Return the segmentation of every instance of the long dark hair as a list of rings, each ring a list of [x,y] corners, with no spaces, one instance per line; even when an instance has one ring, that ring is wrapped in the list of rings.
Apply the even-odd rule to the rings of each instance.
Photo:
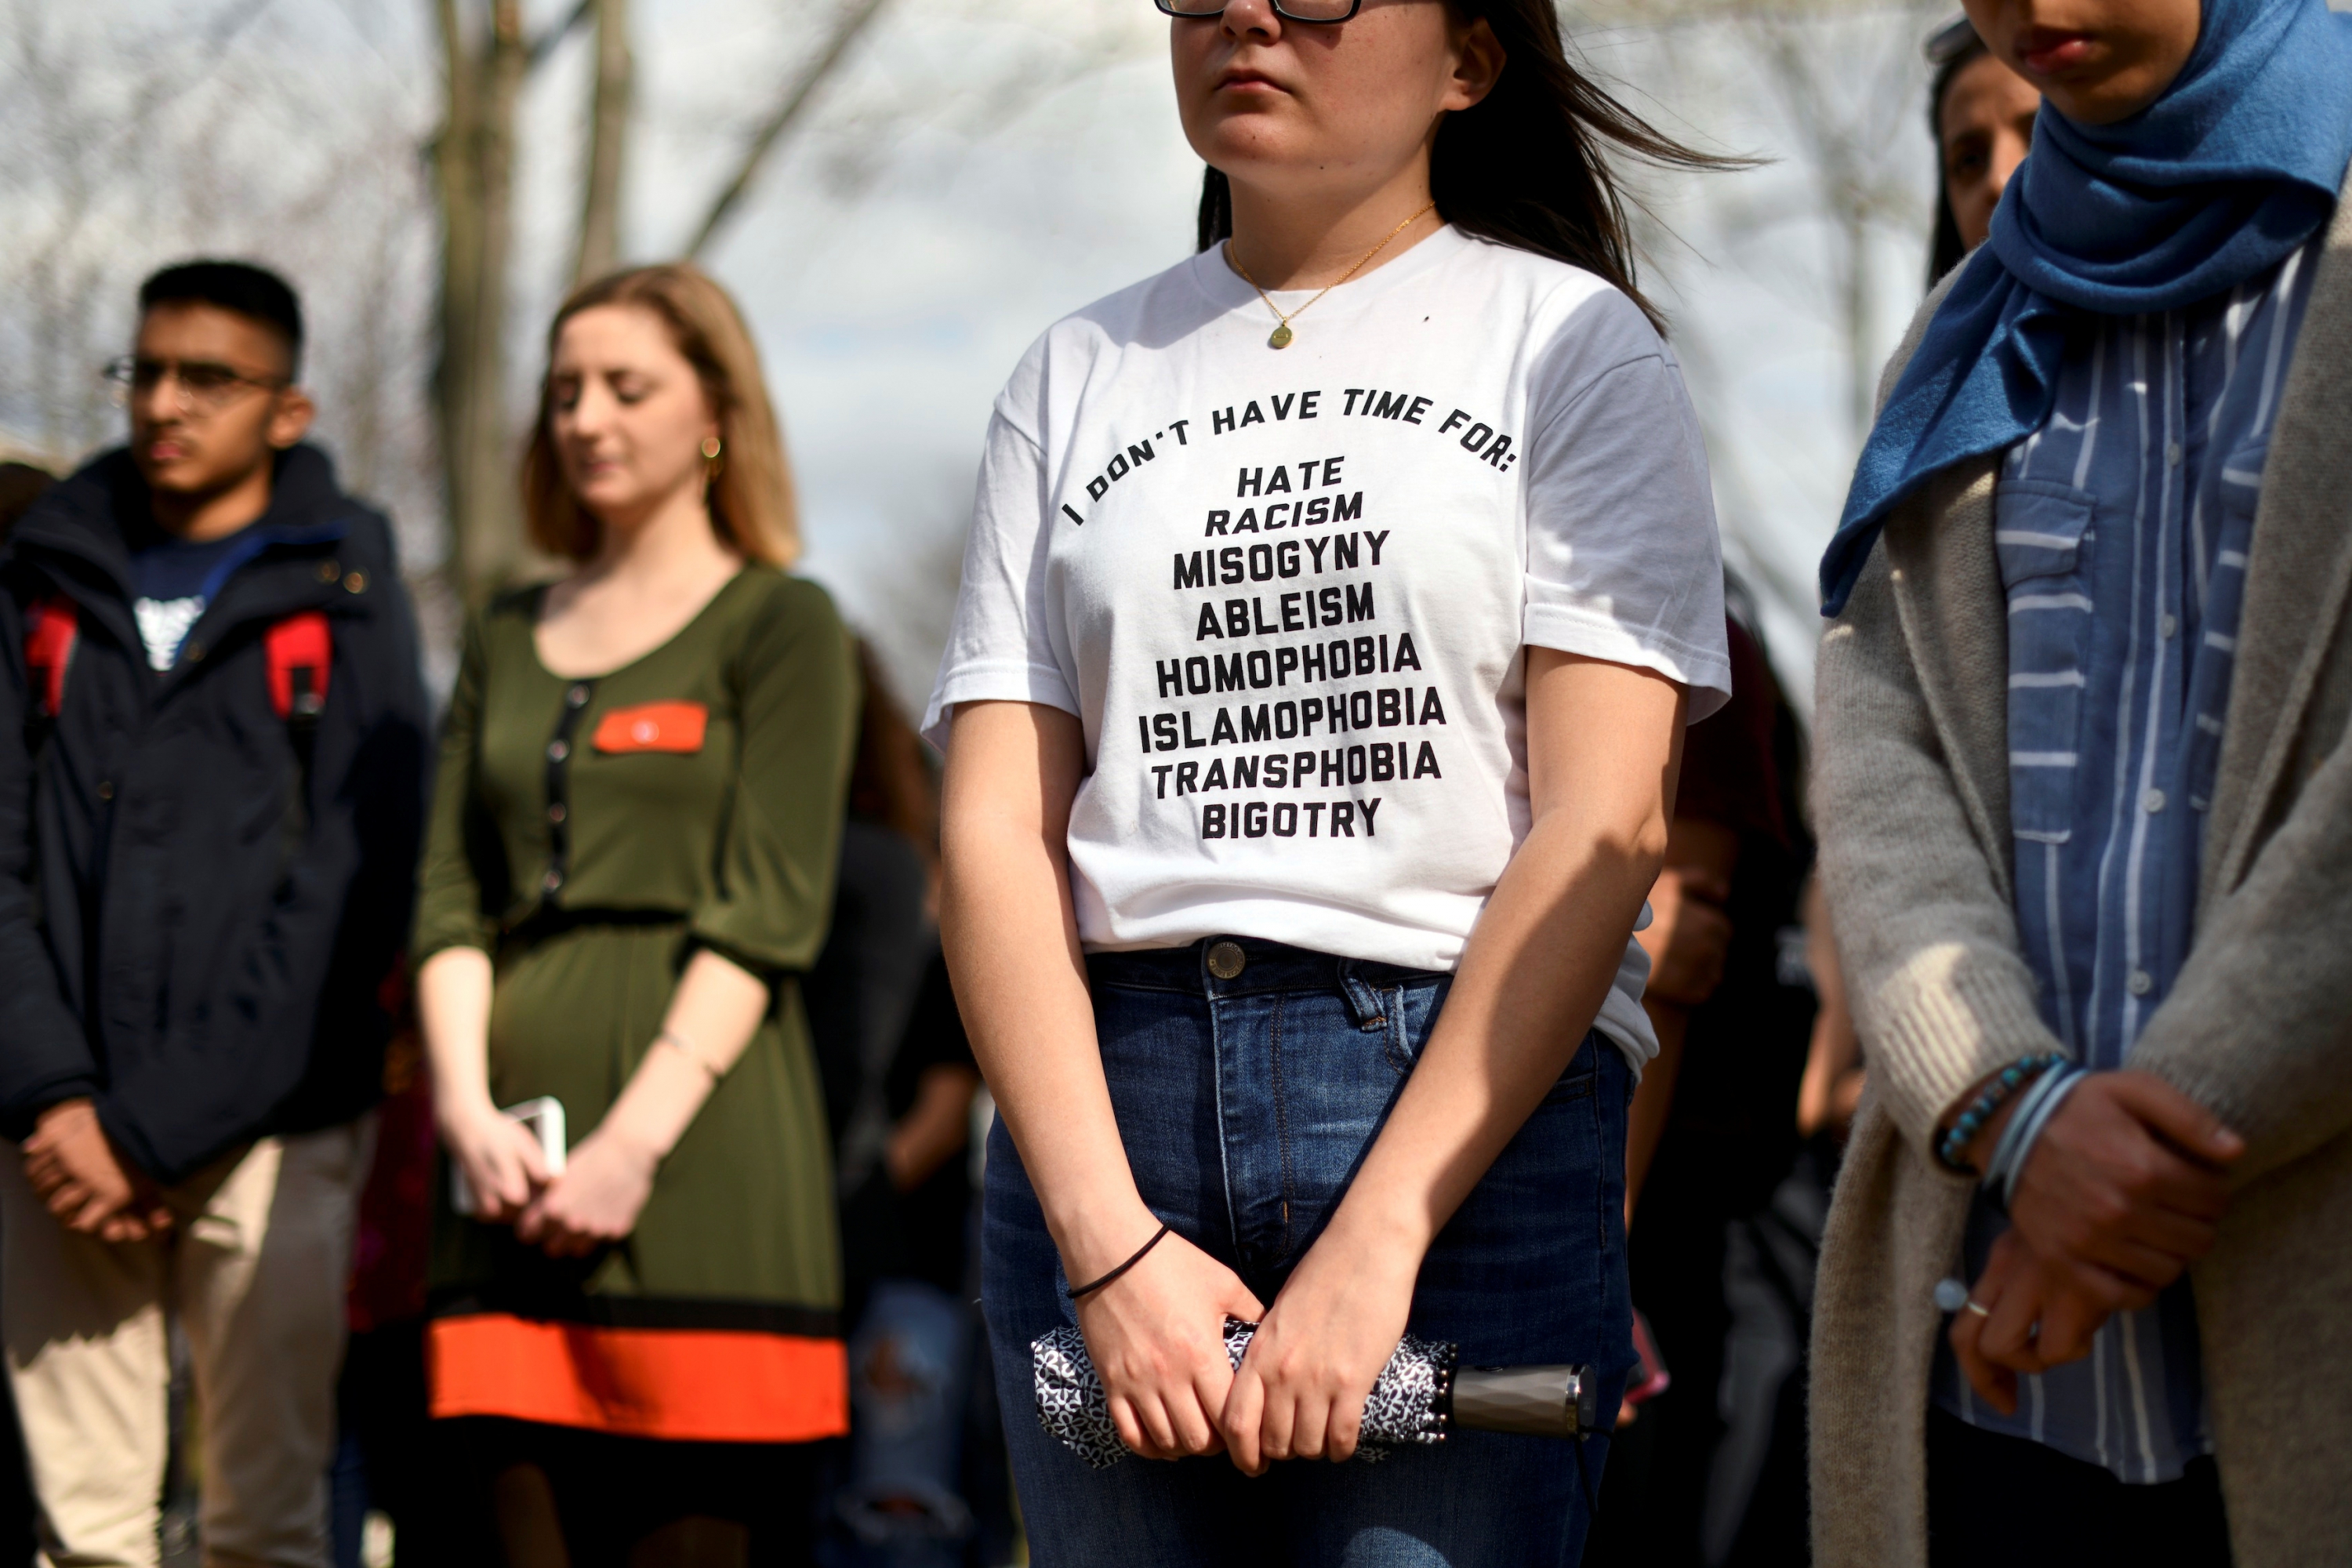
[[[1936,220],[1927,281],[1930,289],[1966,257],[1967,251],[1949,202],[1942,142],[1941,111],[1948,92],[1960,72],[1990,51],[1972,31],[1965,41],[1955,44],[1953,52],[1940,61],[1933,78],[1927,102],[1927,118],[1931,146],[1934,150],[1936,188],[1935,202]]]
[[[1575,265],[1599,276],[1631,297],[1662,332],[1664,320],[1635,286],[1635,255],[1623,192],[1604,154],[1609,148],[1656,165],[1688,171],[1747,167],[1751,161],[1701,153],[1666,137],[1580,73],[1569,60],[1553,0],[1447,0],[1458,19],[1486,21],[1506,55],[1507,64],[1490,94],[1476,107],[1448,115],[1436,138],[1432,158],[1432,192],[1443,219],[1465,232]],[[1204,251],[1232,236],[1231,183],[1213,166],[1205,172],[1198,218],[1198,247]]]

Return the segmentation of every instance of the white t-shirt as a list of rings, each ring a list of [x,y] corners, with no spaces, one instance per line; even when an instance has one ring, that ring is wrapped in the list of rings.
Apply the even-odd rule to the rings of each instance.
[[[1089,765],[1068,828],[1079,935],[1089,951],[1168,947],[1227,933],[1426,970],[1449,971],[1528,824],[1522,647],[1531,644],[1656,670],[1689,688],[1692,720],[1718,708],[1729,690],[1719,551],[1702,439],[1673,357],[1633,301],[1590,272],[1446,228],[1300,314],[1290,347],[1271,351],[1269,310],[1213,248],[1056,323],[1026,353],[994,406],[953,626],[923,725],[941,744],[952,705],[987,699],[1045,703],[1081,718]],[[1639,1068],[1656,1049],[1640,1001],[1648,963],[1631,942],[1598,1024]],[[1287,311],[1313,295],[1276,293]]]

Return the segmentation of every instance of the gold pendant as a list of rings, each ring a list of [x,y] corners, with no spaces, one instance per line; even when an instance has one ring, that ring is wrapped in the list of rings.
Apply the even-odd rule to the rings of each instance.
[[[1267,342],[1270,348],[1279,350],[1286,348],[1294,341],[1294,335],[1286,321],[1278,324],[1270,334]]]

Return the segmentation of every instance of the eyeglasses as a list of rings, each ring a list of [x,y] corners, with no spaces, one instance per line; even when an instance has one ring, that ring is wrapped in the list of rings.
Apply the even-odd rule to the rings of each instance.
[[[1362,0],[1272,0],[1272,7],[1277,16],[1288,21],[1311,24],[1335,24],[1351,19],[1359,10]],[[1158,9],[1165,15],[1182,19],[1211,19],[1220,16],[1226,8],[1226,0],[1154,0]]]
[[[1923,52],[1930,65],[1940,67],[1949,64],[1964,56],[1986,48],[1969,17],[1963,14],[1941,26],[1924,42]]]
[[[177,385],[182,410],[211,413],[224,407],[247,387],[274,392],[291,384],[288,377],[254,377],[221,363],[150,359],[127,354],[106,363],[101,374],[113,386],[117,403],[125,403],[132,395],[150,395],[169,375]]]

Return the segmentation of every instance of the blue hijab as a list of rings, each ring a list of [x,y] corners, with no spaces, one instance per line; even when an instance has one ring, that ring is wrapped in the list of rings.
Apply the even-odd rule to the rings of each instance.
[[[2352,15],[2331,14],[2324,0],[2204,0],[2201,37],[2178,79],[2151,107],[2113,126],[2078,126],[2046,103],[2036,120],[2032,153],[1995,211],[1990,240],[1965,263],[1881,412],[1862,453],[1843,516],[1820,568],[1824,616],[1842,611],[1889,511],[1930,475],[1965,458],[2003,449],[2039,429],[2050,415],[2070,310],[2124,315],[2175,310],[2222,291],[2278,264],[2328,221],[2352,155]]]

